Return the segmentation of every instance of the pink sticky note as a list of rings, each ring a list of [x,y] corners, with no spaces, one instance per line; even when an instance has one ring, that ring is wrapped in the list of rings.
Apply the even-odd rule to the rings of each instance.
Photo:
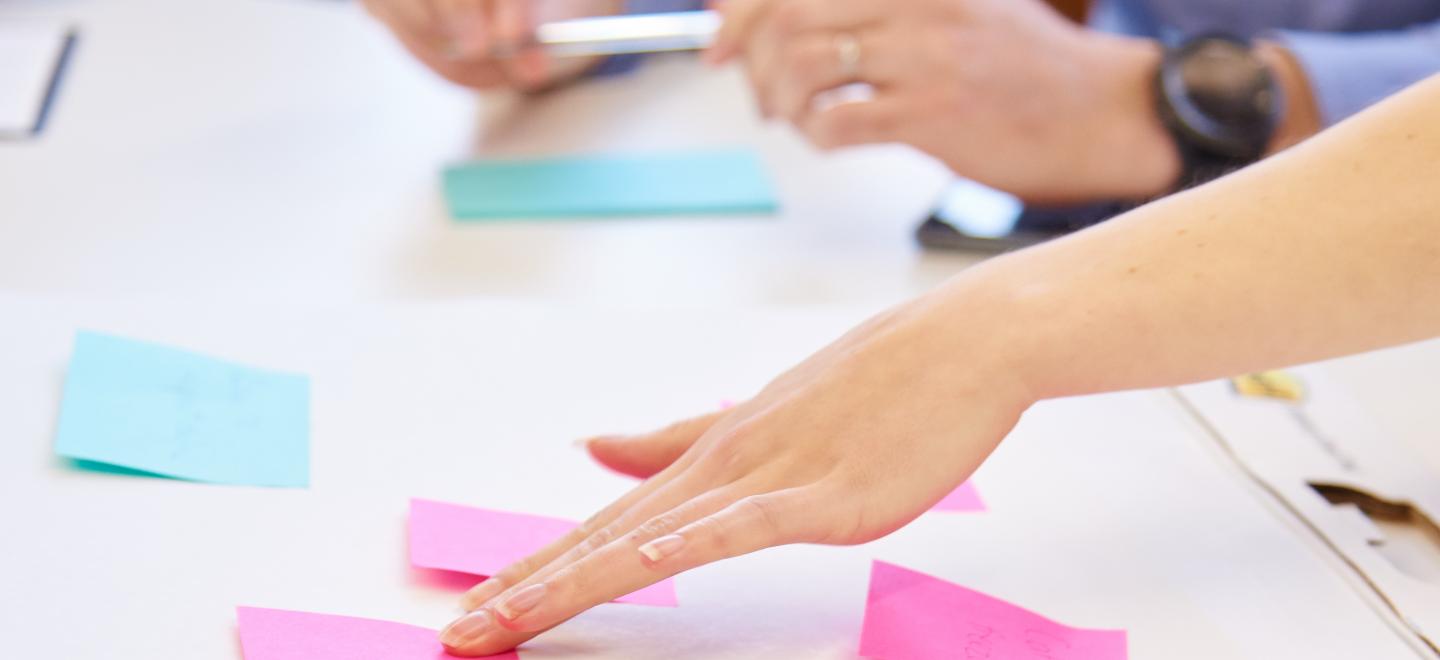
[[[898,566],[877,561],[873,565],[866,610],[862,630],[860,655],[887,660],[972,659],[1009,660],[1126,660],[1127,654],[1126,632],[1122,630],[1093,630],[1068,627],[1008,602]]]
[[[411,499],[409,522],[409,554],[412,565],[420,568],[459,572],[487,578],[517,561],[536,552],[579,525],[575,522],[541,516],[495,511],[421,499]],[[667,579],[620,598],[614,602],[659,606],[678,606],[673,580]]]
[[[970,481],[966,481],[932,507],[932,511],[980,512],[985,511],[986,507],[977,490]]]
[[[454,660],[444,650],[437,638],[437,631],[405,624],[371,619],[262,608],[240,607],[236,609],[244,660]],[[519,656],[514,651],[486,657],[504,660],[518,660]]]

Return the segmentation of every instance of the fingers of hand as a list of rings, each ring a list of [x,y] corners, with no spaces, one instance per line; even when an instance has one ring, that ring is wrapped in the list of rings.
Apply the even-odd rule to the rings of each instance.
[[[767,12],[785,0],[728,0],[716,8],[722,16],[721,25],[711,45],[705,53],[706,61],[712,64],[722,64],[741,52],[751,36],[756,26]]]
[[[532,91],[542,88],[552,81],[552,67],[554,63],[551,57],[542,50],[534,48],[525,48],[512,57],[503,60],[502,64],[508,76],[520,89]]]
[[[533,29],[530,4],[521,0],[366,0],[366,8],[411,45],[428,51],[429,59],[446,59],[473,63],[493,59],[495,48],[517,48],[525,43]],[[533,61],[516,67],[523,78],[535,78],[539,68]]]
[[[648,506],[649,517],[633,516],[615,529],[629,527],[628,531],[612,531],[597,536],[555,566],[547,574],[534,576],[525,583],[496,599],[494,607],[503,627],[519,631],[538,631],[560,622],[588,608],[634,591],[670,576],[645,564],[645,556],[638,551],[641,546],[676,532],[694,521],[721,510],[738,496],[735,488],[720,488],[676,504],[673,508],[656,511]],[[545,602],[536,607],[519,595],[535,592],[535,585],[542,585],[547,595]]]
[[[486,605],[502,594],[515,591],[512,587],[526,583],[531,577],[548,574],[547,567],[557,564],[557,559],[568,556],[586,543],[595,544],[617,518],[660,488],[667,480],[662,477],[646,482],[595,515],[567,534],[540,551],[508,567],[471,589],[462,599],[462,607],[469,613],[452,622],[440,634],[441,641],[452,654],[467,656],[486,655],[516,647],[539,632],[518,632],[505,629],[499,626],[492,608]]]
[[[635,548],[648,566],[668,576],[716,561],[783,544],[816,541],[823,535],[818,524],[818,517],[810,514],[817,503],[814,489],[806,487],[746,496],[734,501],[721,510],[693,521],[674,532],[654,537]]]
[[[436,31],[444,34],[451,40],[450,55],[458,59],[468,58],[473,59],[487,57],[491,46],[491,9],[494,3],[483,0],[435,0],[436,4],[435,13]]]
[[[868,70],[871,66],[868,61],[888,54],[871,33],[878,33],[880,16],[873,7],[881,3],[868,2],[857,5],[849,0],[776,0],[777,5],[766,19],[757,21],[742,46],[748,73],[763,116],[793,118],[793,108],[800,105],[817,91],[810,85],[823,84],[834,85],[852,81],[862,74],[857,69],[863,62]],[[842,52],[841,39],[848,40],[852,52]],[[800,74],[802,88],[795,88],[791,77]]]
[[[896,63],[904,46],[903,41],[898,43],[873,30],[860,30],[855,32],[833,33],[811,33],[787,42],[779,53],[765,96],[776,116],[796,123],[810,110],[817,94],[847,84],[861,81],[872,84],[889,84],[899,76]]]
[[[379,20],[387,25],[406,49],[428,67],[446,79],[459,85],[480,89],[492,87],[506,82],[502,71],[487,61],[462,59],[459,44],[453,34],[446,29],[442,17],[455,9],[451,6],[432,5],[430,0],[366,0],[366,8]],[[464,2],[475,8],[483,0],[442,0],[449,3]],[[487,47],[481,44],[482,51]]]
[[[466,652],[491,653],[509,648],[592,607],[694,567],[767,547],[814,538],[813,517],[804,514],[813,504],[801,489],[746,496],[743,485],[734,484],[702,494],[646,521],[626,533],[540,578],[533,577],[496,598],[486,621],[494,626],[489,634],[474,638],[456,647]]]
[[[432,11],[429,0],[365,0],[364,5],[368,12],[387,26],[404,42],[411,44],[428,43],[435,41],[435,27],[432,18]]]
[[[786,5],[778,8],[775,20],[782,26],[782,34],[790,36],[809,31],[842,31],[859,29],[880,22],[891,8],[891,4],[869,0],[786,0]]]
[[[531,32],[534,28],[531,7],[531,3],[525,0],[490,0],[491,16],[494,37],[499,43],[516,45],[521,44],[529,38]]]
[[[534,554],[504,569],[467,592],[461,599],[461,606],[468,611],[477,609],[511,586],[519,583],[610,526],[624,514],[669,483],[670,475],[662,474],[641,484],[585,521],[573,530]]]
[[[882,88],[869,100],[834,104],[803,116],[797,125],[811,143],[822,149],[829,149],[853,145],[904,141],[904,128],[907,115],[908,101],[886,94]]]
[[[707,431],[727,412],[721,411],[678,422],[656,432],[633,436],[603,436],[587,440],[584,445],[593,458],[607,467],[621,473],[640,478],[650,477],[675,462]]]
[[[507,80],[503,71],[492,62],[458,60],[438,51],[433,43],[417,43],[402,35],[400,40],[407,50],[430,69],[446,79],[458,85],[479,89],[485,89],[505,84]]]
[[[645,567],[635,549],[642,541],[633,538],[651,539],[672,531],[696,518],[719,509],[736,496],[728,492],[703,493],[693,497],[693,487],[675,483],[639,502],[608,525],[599,529],[523,579],[518,581],[475,611],[454,623],[442,633],[441,641],[449,648],[471,653],[493,653],[512,648],[539,633],[594,605],[609,601],[666,577]],[[478,619],[484,626],[461,626],[464,621]],[[630,547],[629,554],[618,550],[622,547]]]
[[[885,4],[871,0],[730,0],[719,7],[723,21],[708,55],[712,62],[719,63],[752,46],[762,27],[775,30],[774,37],[784,39],[808,32],[854,30],[880,21],[884,17]]]

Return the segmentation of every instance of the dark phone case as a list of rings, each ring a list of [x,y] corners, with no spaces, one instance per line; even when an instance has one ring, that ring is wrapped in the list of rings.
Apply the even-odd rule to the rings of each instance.
[[[1060,207],[1025,207],[1012,232],[999,237],[985,237],[966,234],[945,221],[934,213],[915,229],[917,241],[926,248],[945,250],[959,250],[1001,253],[1026,247],[1096,224],[1136,206],[1128,202],[1107,202],[1080,206]]]

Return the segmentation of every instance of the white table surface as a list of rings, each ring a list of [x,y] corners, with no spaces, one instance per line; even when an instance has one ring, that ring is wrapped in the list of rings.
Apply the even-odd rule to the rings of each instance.
[[[74,303],[0,298],[0,314],[13,320],[0,331],[0,491],[6,535],[0,573],[0,637],[13,657],[235,660],[234,606],[251,605],[366,616],[439,627],[454,615],[455,593],[418,582],[405,564],[403,528],[407,499],[414,496],[580,519],[634,484],[594,465],[569,442],[588,433],[649,428],[749,392],[861,314],[854,312],[663,312],[483,303],[334,309],[321,306],[278,308],[215,304]],[[706,567],[677,577],[678,609],[604,604],[524,650],[525,659],[580,657],[626,660],[682,658],[855,658],[870,560],[878,557],[1022,604],[1073,626],[1125,628],[1135,660],[1417,658],[1306,533],[1271,506],[1224,460],[1215,444],[1165,392],[1139,392],[1049,402],[1034,408],[974,479],[989,508],[984,514],[929,513],[889,538],[858,547],[789,546]],[[65,366],[76,328],[98,329],[187,347],[251,364],[303,372],[311,377],[311,485],[307,490],[231,487],[83,472],[64,465],[50,448]]]
[[[784,129],[764,127],[756,117],[737,71],[710,72],[687,54],[657,58],[636,75],[594,82],[521,103],[504,94],[483,100],[422,70],[354,3],[325,0],[81,0],[0,2],[0,16],[70,16],[83,34],[46,133],[32,143],[0,146],[0,289],[31,292],[224,296],[234,299],[426,299],[489,295],[599,301],[724,304],[889,301],[920,291],[974,259],[965,256],[921,254],[910,233],[946,180],[943,166],[902,149],[887,146],[832,156],[815,153]],[[784,210],[775,217],[680,218],[459,225],[448,220],[439,190],[439,168],[470,153],[519,156],[625,150],[682,149],[721,146],[758,148],[777,185]]]
[[[73,296],[254,301],[432,300],[492,296],[629,305],[725,308],[765,305],[856,303],[877,309],[920,292],[976,261],[976,255],[921,252],[910,233],[946,180],[943,166],[903,148],[881,146],[821,155],[786,130],[759,123],[736,70],[709,71],[685,55],[655,58],[637,73],[569,88],[535,99],[476,95],[446,84],[417,65],[353,3],[324,0],[10,0],[0,4],[0,18],[58,19],[79,25],[83,35],[45,133],[34,141],[0,144],[0,291]],[[513,156],[750,145],[760,150],[779,187],[783,209],[775,218],[685,218],[458,225],[447,218],[439,191],[439,168],[475,153]],[[1440,349],[1425,347],[1341,363],[1360,395],[1440,472],[1440,410],[1434,404]]]
[[[151,317],[134,321],[153,332],[189,305],[346,303],[503,297],[606,306],[737,310],[758,306],[845,305],[835,324],[917,293],[973,262],[972,255],[922,253],[910,233],[946,179],[943,167],[901,148],[877,147],[827,155],[814,152],[782,128],[760,125],[735,71],[709,72],[686,56],[657,57],[635,75],[594,82],[522,102],[503,95],[481,99],[438,80],[414,63],[352,3],[323,0],[10,0],[0,2],[0,16],[72,20],[81,30],[80,42],[44,134],[34,141],[0,144],[0,291],[50,299],[145,301]],[[447,219],[438,188],[440,166],[473,153],[509,156],[748,145],[760,150],[779,188],[783,210],[774,218],[688,218],[458,225]],[[1433,343],[1338,361],[1332,366],[1396,436],[1410,443],[1440,475],[1440,406],[1436,406],[1440,346]],[[684,407],[672,402],[637,407],[633,417],[578,416],[565,432],[586,432],[597,424],[650,423]],[[438,599],[423,613],[371,600],[351,612],[434,622]],[[125,593],[97,588],[101,606],[123,607]],[[70,657],[89,657],[99,638],[81,637]],[[553,513],[581,515],[588,504],[555,501]],[[343,606],[318,593],[291,606]],[[56,603],[46,616],[77,616],[72,604]],[[0,406],[9,419],[16,403],[48,400],[7,397]],[[205,576],[197,564],[182,572],[187,581]],[[331,566],[307,563],[308,570],[346,572]],[[234,657],[198,651],[175,657]],[[277,507],[286,494],[261,493]],[[0,332],[17,321],[0,314]],[[124,535],[123,526],[107,521],[106,530]],[[152,485],[119,486],[148,493]]]

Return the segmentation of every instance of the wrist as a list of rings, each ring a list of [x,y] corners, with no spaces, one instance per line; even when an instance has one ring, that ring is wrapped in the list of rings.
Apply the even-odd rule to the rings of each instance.
[[[1043,382],[1028,347],[1033,346],[1033,329],[1021,323],[1030,302],[1020,292],[1024,287],[1010,281],[1013,274],[1006,265],[1013,255],[1003,255],[971,267],[909,303],[912,311],[923,317],[928,335],[940,339],[934,346],[933,368],[963,375],[971,389],[983,389],[990,406],[1016,416],[1046,396],[1034,386]],[[958,358],[963,361],[947,364],[949,358]]]
[[[1097,73],[1096,84],[1100,93],[1099,114],[1088,146],[1094,155],[1088,164],[1090,170],[1100,176],[1096,183],[1096,199],[1142,200],[1166,194],[1172,190],[1181,173],[1182,163],[1172,137],[1157,115],[1154,91],[1154,81],[1164,55],[1162,46],[1154,40],[1091,34],[1092,57],[1088,63]]]
[[[1112,319],[1095,313],[1096,300],[1110,292],[1089,291],[1080,281],[1093,280],[1092,262],[1077,262],[1074,249],[1060,249],[1063,244],[1074,245],[1075,238],[1036,246],[996,257],[961,272],[933,291],[948,318],[963,326],[956,329],[955,353],[980,362],[980,373],[1009,382],[1012,394],[1019,396],[1022,410],[1039,401],[1097,392],[1097,373],[1085,364],[1095,337],[1110,334]]]

